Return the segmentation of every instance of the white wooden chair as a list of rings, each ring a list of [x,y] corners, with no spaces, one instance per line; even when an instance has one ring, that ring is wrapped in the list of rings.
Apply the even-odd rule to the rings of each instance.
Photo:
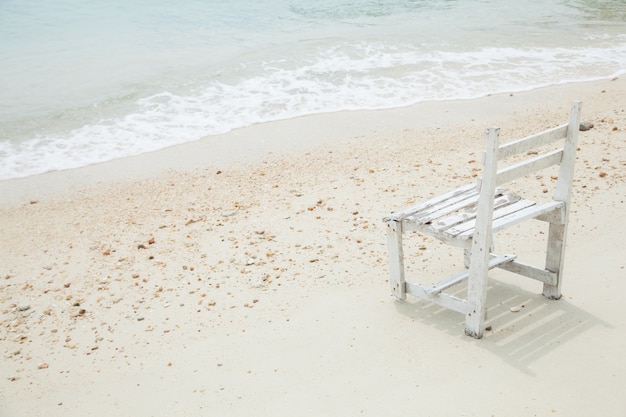
[[[482,338],[486,314],[487,278],[488,270],[498,267],[543,282],[543,295],[550,299],[560,299],[561,292],[564,252],[581,109],[581,102],[576,102],[572,105],[569,123],[499,146],[499,128],[491,128],[486,131],[487,147],[484,157],[482,174],[477,183],[470,184],[394,213],[384,219],[387,227],[391,288],[396,298],[404,300],[408,294],[427,300],[465,315],[465,334],[477,338]],[[466,269],[431,286],[405,281],[403,246],[403,232],[417,231],[464,249]],[[549,222],[549,228],[545,267],[536,267],[517,261],[515,255],[499,255],[492,253],[494,233],[529,219],[536,219]],[[553,165],[560,165],[554,195],[546,201],[531,201],[498,187]],[[444,290],[468,279],[466,299],[461,298]],[[535,150],[550,144],[558,145],[557,149],[542,153]],[[507,166],[498,169],[498,162]],[[516,158],[514,163],[506,162]]]

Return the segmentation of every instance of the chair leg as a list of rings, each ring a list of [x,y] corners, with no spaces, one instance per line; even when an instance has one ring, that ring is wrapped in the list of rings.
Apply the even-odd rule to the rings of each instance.
[[[406,293],[404,261],[402,241],[402,222],[391,221],[387,223],[387,230],[388,250],[390,273],[390,282],[393,295],[400,300],[406,300]]]
[[[477,232],[474,237],[472,244],[470,263],[470,274],[468,279],[467,302],[467,307],[465,326],[465,334],[478,339],[482,338],[487,309],[486,305],[487,291],[487,278],[491,244],[489,239]]]
[[[463,250],[464,252],[464,265],[466,269],[470,267],[471,263],[471,250],[468,248],[467,248]]]
[[[471,246],[468,248],[463,249],[464,255],[464,265],[467,270],[470,266],[471,262]],[[495,246],[494,248],[493,237],[491,240],[490,248],[490,252],[493,253],[495,252]]]
[[[548,284],[544,284],[543,289],[543,294],[546,298],[557,300],[561,298],[562,275],[563,269],[563,264],[565,248],[565,238],[566,228],[564,224],[550,223],[548,235],[548,239],[546,259],[546,269],[556,274],[557,279],[556,284],[552,285]]]

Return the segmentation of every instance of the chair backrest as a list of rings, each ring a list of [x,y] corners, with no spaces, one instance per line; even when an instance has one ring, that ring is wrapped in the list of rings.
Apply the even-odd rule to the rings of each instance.
[[[568,123],[510,142],[499,145],[499,128],[489,128],[486,133],[488,145],[483,160],[484,166],[483,175],[479,180],[479,187],[486,186],[493,188],[555,165],[560,165],[557,182],[553,199],[560,201],[568,201],[570,195],[573,178],[575,157],[580,120],[581,108],[581,103],[577,100],[572,106]],[[520,160],[498,170],[498,161],[522,155]],[[534,150],[549,145],[557,147],[545,153],[540,153]]]

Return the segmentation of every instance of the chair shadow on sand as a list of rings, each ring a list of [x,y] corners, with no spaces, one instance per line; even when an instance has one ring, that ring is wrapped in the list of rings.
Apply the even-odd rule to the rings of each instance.
[[[395,305],[399,313],[413,320],[438,329],[454,337],[457,342],[473,343],[497,356],[505,362],[529,374],[533,375],[532,364],[558,347],[575,339],[593,327],[599,325],[612,326],[569,302],[566,294],[558,301],[547,299],[540,294],[524,290],[516,285],[491,279],[488,286],[489,302],[486,324],[489,330],[485,332],[485,336],[481,341],[464,336],[464,316],[450,310],[426,301],[413,299],[405,301],[396,301]],[[463,296],[467,289],[460,285],[455,295]]]

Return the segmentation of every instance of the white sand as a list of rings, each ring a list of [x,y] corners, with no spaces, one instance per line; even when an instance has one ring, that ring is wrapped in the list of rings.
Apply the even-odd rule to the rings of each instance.
[[[493,96],[477,100],[421,104],[407,109],[322,115],[257,126],[163,151],[85,168],[0,183],[0,416],[395,416],[621,416],[626,414],[626,305],[626,222],[623,215],[626,190],[626,79],[552,87],[523,94]],[[483,146],[482,133],[487,126],[500,125],[504,141],[565,122],[573,99],[583,100],[583,119],[596,125],[591,131],[581,132],[562,301],[543,299],[540,284],[499,270],[491,272],[489,330],[481,341],[463,336],[463,316],[419,301],[395,302],[388,289],[385,232],[381,218],[392,210],[469,181]],[[419,240],[427,248],[408,266],[430,279],[461,266],[461,253]],[[540,228],[516,229],[504,236],[526,256],[541,259]],[[550,179],[532,179],[536,188]],[[525,305],[517,314],[508,308]]]

